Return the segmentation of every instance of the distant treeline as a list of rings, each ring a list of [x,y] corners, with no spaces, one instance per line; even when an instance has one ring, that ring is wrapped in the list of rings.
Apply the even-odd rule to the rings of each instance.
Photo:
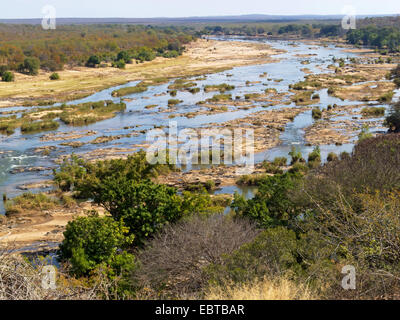
[[[293,35],[301,37],[313,38],[318,37],[337,36],[342,34],[343,32],[339,24],[314,23],[314,24],[309,23],[289,24],[281,25],[283,24],[273,24],[270,23],[266,24],[256,24],[248,25],[250,24],[240,25],[208,26],[203,29],[202,34],[211,34],[216,35],[221,34],[228,35],[255,36],[266,35],[270,36]]]
[[[129,54],[130,58],[138,60],[151,60],[158,56],[173,57],[182,53],[185,44],[193,40],[195,31],[189,27],[178,27],[174,26],[164,27],[133,25],[81,25],[57,26],[57,30],[43,30],[41,26],[29,25],[16,25],[0,24],[0,66],[9,70],[28,71],[27,64],[31,66],[34,60],[35,67],[39,62],[40,68],[51,71],[61,70],[67,64],[73,66],[86,65],[90,56],[96,55],[100,61],[109,62],[116,61],[118,54],[122,51]]]
[[[201,34],[221,35],[254,36],[294,36],[300,38],[342,37],[347,39],[348,43],[355,45],[361,45],[373,47],[383,50],[387,50],[391,52],[400,52],[400,16],[394,17],[365,18],[357,20],[357,29],[347,31],[342,28],[340,21],[333,21],[313,22],[307,23],[303,22],[286,24],[278,23],[231,24],[225,24],[214,26],[206,26],[201,32]]]
[[[396,27],[378,27],[374,25],[368,26],[357,29],[348,31],[347,38],[348,42],[355,45],[362,45],[366,46],[375,47],[379,49],[387,49],[391,52],[396,52],[400,51],[400,29]]]

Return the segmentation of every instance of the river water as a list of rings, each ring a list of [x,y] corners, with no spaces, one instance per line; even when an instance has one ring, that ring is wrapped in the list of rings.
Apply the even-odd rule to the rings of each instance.
[[[18,130],[11,136],[0,135],[0,194],[6,194],[10,198],[25,192],[17,188],[21,185],[52,178],[52,168],[58,167],[54,160],[63,155],[74,153],[83,154],[99,148],[131,148],[146,141],[146,135],[139,132],[162,125],[168,126],[170,112],[165,112],[170,95],[163,95],[173,80],[169,83],[152,87],[146,92],[124,97],[134,99],[127,103],[127,109],[112,119],[81,127],[73,127],[62,124],[55,132],[65,132],[81,130],[95,130],[97,134],[79,139],[63,141],[41,141],[42,135],[50,133],[23,134]],[[276,89],[280,92],[288,92],[288,86],[304,79],[305,73],[300,70],[306,67],[316,74],[332,72],[328,67],[332,62],[333,57],[339,58],[356,57],[354,53],[347,53],[333,45],[321,46],[285,41],[263,41],[274,47],[288,52],[276,56],[280,61],[275,63],[238,67],[220,73],[210,74],[203,80],[196,80],[197,86],[201,88],[205,85],[227,83],[236,87],[231,93],[233,97],[251,93],[260,93],[267,87]],[[281,136],[282,144],[265,152],[256,155],[256,161],[271,160],[278,156],[286,156],[294,144],[305,156],[314,149],[305,144],[303,129],[313,124],[310,110],[297,116],[294,121],[289,123]],[[245,117],[250,114],[264,109],[261,103],[254,103],[257,107],[247,110],[232,111],[213,115],[199,115],[193,118],[176,117],[172,120],[177,121],[179,129],[203,127],[210,123],[221,123],[226,121]],[[176,99],[184,100],[172,114],[192,112],[201,109],[196,103],[212,97],[216,92],[205,93],[202,89],[199,93],[178,92]],[[138,136],[111,141],[100,145],[88,144],[76,149],[66,146],[61,146],[60,143],[75,141],[89,142],[99,136],[127,134],[133,130],[138,131]],[[136,85],[138,81],[100,91],[83,99],[69,101],[68,104],[106,100],[121,101],[111,96],[111,92],[118,88]],[[317,105],[325,109],[329,104],[346,105],[363,103],[359,101],[345,101],[329,96],[326,89],[318,92],[321,98]],[[320,146],[323,160],[329,152],[351,151],[353,147],[352,143],[341,146],[329,145]],[[254,196],[254,190],[235,187],[226,187],[218,192],[223,193],[244,192],[248,198]],[[48,170],[31,172],[11,173],[11,171],[21,167],[44,167]],[[35,152],[35,148],[53,146],[58,147],[45,156]],[[23,110],[30,108],[15,107],[1,109],[0,111]],[[157,105],[165,110],[159,113],[160,109],[145,109],[149,105]],[[314,56],[305,58],[297,55],[314,54]],[[288,105],[278,105],[267,109],[286,107]],[[260,82],[247,86],[245,81]],[[0,212],[4,212],[3,205],[0,201]],[[311,61],[308,65],[301,64],[305,60]],[[265,78],[259,78],[264,72],[268,74]],[[44,190],[28,190],[35,193]],[[227,41],[232,39],[219,39]]]

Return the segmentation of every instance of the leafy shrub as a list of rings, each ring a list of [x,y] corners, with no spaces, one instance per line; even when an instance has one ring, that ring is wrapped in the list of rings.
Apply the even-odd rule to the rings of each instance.
[[[305,161],[302,156],[301,152],[297,150],[295,146],[292,146],[290,153],[289,151],[289,156],[291,156],[291,165],[294,165],[295,163],[302,162],[304,163]]]
[[[103,206],[113,217],[116,221],[123,220],[126,225],[129,229],[130,234],[135,235],[135,243],[139,244],[143,242],[146,238],[160,230],[166,223],[178,221],[183,216],[182,207],[182,201],[175,189],[162,185],[158,185],[148,181],[137,182],[123,177],[105,177],[100,183],[91,187],[91,191],[94,202]]]
[[[91,55],[88,60],[87,59],[86,66],[89,67],[94,68],[100,64],[101,62],[100,58],[96,55]]]
[[[288,161],[286,157],[276,157],[272,163],[277,166],[285,166],[287,165],[287,161]]]
[[[61,259],[70,263],[72,273],[77,276],[87,276],[93,271],[101,265],[107,266],[111,266],[121,273],[119,262],[128,258],[132,266],[134,260],[133,256],[126,253],[119,253],[119,250],[131,244],[134,238],[133,236],[127,236],[128,228],[124,226],[122,222],[118,222],[109,217],[88,216],[90,217],[81,217],[69,222],[64,233],[64,239],[60,247],[60,255]]]
[[[122,60],[118,60],[112,63],[112,66],[120,69],[125,69],[126,65],[125,61],[121,59]]]
[[[49,78],[51,80],[59,80],[60,78],[59,74],[57,73],[52,73]]]
[[[267,177],[268,179],[268,175],[264,174],[255,174],[251,175],[244,175],[239,178],[236,182],[237,185],[248,186],[257,186],[261,184]],[[277,170],[279,169],[275,167]]]
[[[117,56],[116,61],[123,61],[127,64],[132,63],[132,59],[130,54],[126,51],[120,51]]]
[[[354,148],[352,154],[345,153],[341,155],[340,160],[329,162],[317,169],[315,173],[307,176],[304,181],[304,186],[305,190],[299,189],[300,194],[299,197],[303,197],[304,192],[311,195],[315,201],[323,201],[330,204],[335,191],[339,187],[347,202],[351,204],[357,193],[371,193],[397,190],[400,186],[400,174],[398,170],[400,163],[400,139],[398,135],[385,135],[374,138],[365,139],[357,143]]]
[[[393,105],[389,114],[386,118],[385,120],[385,124],[388,128],[389,126],[389,132],[394,133],[399,133],[400,131],[400,103],[397,103]]]
[[[321,154],[319,146],[316,146],[313,151],[309,154],[308,159],[308,165],[310,168],[314,168],[320,165],[321,163]]]
[[[5,82],[13,82],[15,78],[14,74],[12,72],[8,71],[4,72],[2,76],[0,77],[2,77],[2,81]]]
[[[260,182],[258,190],[254,198],[246,201],[244,197],[235,193],[234,200],[231,206],[231,208],[235,210],[236,215],[254,220],[261,227],[266,228],[278,225],[286,225],[289,220],[295,213],[295,209],[293,204],[289,197],[290,192],[297,184],[299,182],[300,176],[287,173],[284,174],[267,177]]]
[[[85,199],[92,197],[93,190],[97,185],[101,185],[103,180],[107,178],[113,178],[125,177],[129,180],[139,181],[141,179],[147,179],[155,177],[163,173],[167,173],[176,168],[172,165],[149,164],[146,158],[146,152],[141,151],[124,159],[117,159],[102,161],[98,161],[94,163],[89,162],[82,159],[73,154],[69,159],[65,159],[58,170],[54,170],[54,180],[62,191],[76,191],[78,197]]]
[[[263,163],[263,167],[264,167],[267,173],[274,174],[283,174],[283,170],[278,166],[273,163],[268,162],[264,162],[266,163]]]

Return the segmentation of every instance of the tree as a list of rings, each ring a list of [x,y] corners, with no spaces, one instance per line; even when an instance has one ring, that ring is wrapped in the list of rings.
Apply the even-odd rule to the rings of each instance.
[[[246,201],[244,198],[236,193],[234,197],[234,200],[231,206],[235,211],[237,215],[251,219],[257,222],[260,227],[266,228],[279,225],[286,225],[291,218],[295,215],[295,208],[289,196],[289,192],[295,187],[300,179],[300,175],[286,173],[282,175],[276,175],[271,177],[267,177],[260,183],[258,191],[254,198]]]
[[[13,73],[8,71],[6,71],[2,76],[2,81],[6,82],[10,82],[14,81],[14,77],[15,78]]]
[[[37,75],[39,71],[40,65],[40,60],[35,57],[28,57],[30,58],[26,58],[23,63],[20,67],[20,71],[24,73],[26,73],[30,75]]]
[[[156,56],[152,49],[151,49],[147,47],[141,47],[135,56],[136,59],[142,61],[150,61],[154,60]]]
[[[88,67],[92,67],[93,68],[100,64],[101,62],[100,58],[96,55],[91,55],[93,56],[90,56],[86,63],[87,68]]]
[[[122,222],[118,222],[109,217],[88,216],[90,217],[80,217],[68,223],[64,235],[64,239],[60,247],[60,256],[62,260],[71,262],[71,272],[77,276],[84,276],[89,274],[102,264],[105,267],[111,266],[117,271],[121,271],[121,261],[125,260],[124,265],[129,259],[133,264],[133,256],[119,253],[118,250],[122,249],[131,244],[134,238],[133,236],[127,236],[128,228],[124,226]]]
[[[148,180],[140,181],[131,180],[124,177],[110,177],[104,179],[92,188],[92,197],[95,203],[102,205],[113,217],[117,221],[122,220],[129,229],[129,233],[135,235],[135,244],[140,244],[148,237],[161,229],[165,224],[178,221],[183,216],[182,203],[182,198],[177,194],[176,189],[162,185],[155,184]]]
[[[393,105],[389,115],[386,117],[385,124],[388,128],[389,126],[389,132],[392,133],[400,133],[400,103],[397,103]]]
[[[130,54],[126,51],[120,51],[117,56],[116,61],[118,61],[122,60],[127,64],[132,63],[132,59]]]

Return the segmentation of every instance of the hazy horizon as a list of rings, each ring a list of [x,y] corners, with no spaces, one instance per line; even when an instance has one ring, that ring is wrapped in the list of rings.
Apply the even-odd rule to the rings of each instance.
[[[149,0],[142,2],[131,0],[113,0],[111,6],[109,1],[99,0],[71,0],[67,2],[60,0],[14,0],[16,1],[0,4],[0,19],[37,19],[43,16],[42,10],[45,5],[55,6],[57,18],[176,18],[251,15],[276,15],[280,16],[313,15],[343,15],[346,6],[353,6],[357,15],[379,15],[400,14],[400,0],[383,0],[379,2],[370,0],[338,0],[334,2],[330,2],[311,0],[282,0],[277,3],[276,1],[250,0],[245,2],[237,0],[222,0],[216,1],[204,0],[200,3],[192,1],[176,0],[167,1],[163,0]]]

